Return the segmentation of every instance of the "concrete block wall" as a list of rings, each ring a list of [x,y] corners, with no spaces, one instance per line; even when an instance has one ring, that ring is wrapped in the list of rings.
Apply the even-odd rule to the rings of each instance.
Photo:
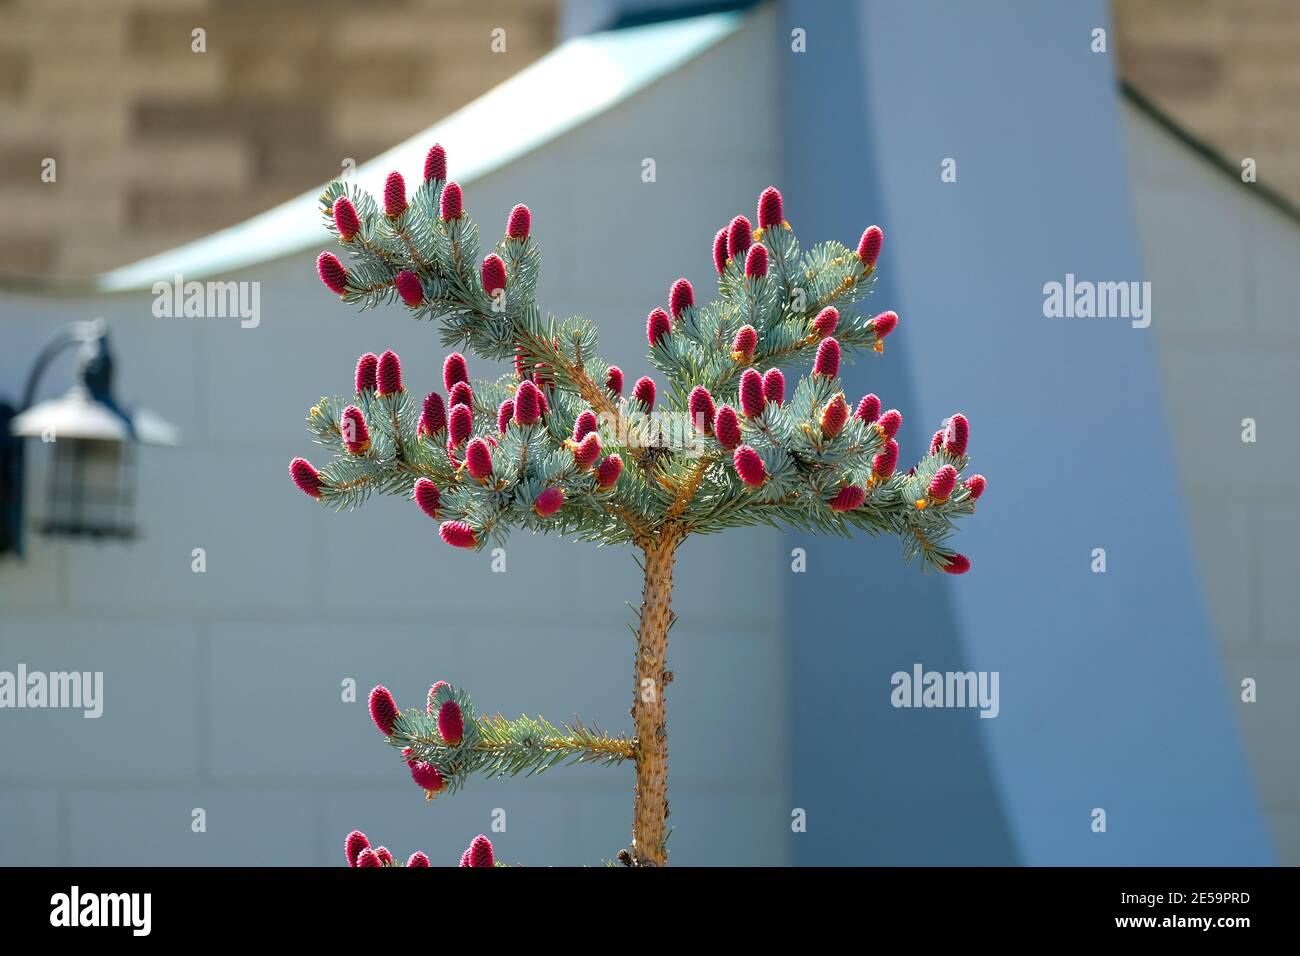
[[[465,684],[485,711],[582,718],[612,732],[630,732],[632,638],[626,627],[641,584],[631,555],[548,538],[514,537],[507,546],[507,573],[492,574],[489,556],[455,553],[408,501],[375,498],[356,514],[331,513],[302,498],[286,477],[287,460],[314,451],[302,423],[307,409],[324,391],[346,391],[357,354],[392,347],[401,354],[408,387],[422,390],[438,380],[443,352],[430,325],[413,323],[397,308],[360,315],[338,304],[315,277],[314,249],[228,277],[261,283],[261,326],[243,330],[236,319],[154,319],[148,291],[101,298],[0,297],[0,382],[17,383],[54,325],[101,314],[112,328],[121,397],[161,413],[184,432],[180,449],[145,449],[140,460],[139,516],[146,537],[131,547],[52,543],[33,537],[26,563],[0,562],[0,668],[103,670],[106,708],[98,721],[65,711],[0,711],[0,864],[339,864],[344,834],[357,826],[402,855],[423,848],[436,863],[453,863],[475,833],[492,834],[503,859],[533,864],[592,864],[612,857],[630,838],[632,768],[559,768],[537,779],[476,782],[460,794],[428,804],[368,721],[363,693],[383,681],[403,705],[417,704],[437,677]],[[525,160],[466,186],[466,204],[490,237],[517,200],[530,203],[544,262],[539,296],[548,310],[592,316],[602,332],[602,354],[634,377],[644,373],[644,315],[684,273],[705,296],[712,285],[709,241],[719,224],[750,207],[778,168],[775,110],[728,120],[697,94],[706,80],[718,96],[755,96],[748,67],[769,49],[771,20],[762,18],[691,65]],[[789,569],[779,533],[756,529],[688,542],[679,561],[669,709],[674,863],[781,864],[789,825],[783,618],[779,582]],[[69,369],[54,368],[44,395],[65,389]],[[342,703],[340,681],[352,677],[363,697]],[[194,807],[207,810],[207,833],[190,832]],[[207,572],[191,571],[191,550],[206,548]],[[39,483],[44,449],[32,449],[30,479]],[[507,832],[490,833],[494,808],[506,810]],[[657,182],[641,181],[644,157],[656,158]],[[720,595],[744,593],[748,602],[738,613]],[[618,248],[619,236],[638,245],[636,257]]]
[[[1257,792],[1283,863],[1300,864],[1300,762],[1296,758],[1295,730],[1300,724],[1300,595],[1293,583],[1295,543],[1300,536],[1300,459],[1294,439],[1297,386],[1300,376],[1300,222],[1251,194],[1251,187],[1225,175],[1178,142],[1132,106],[1124,113],[1136,216],[1154,303],[1153,321],[1187,515],[1200,566],[1202,586],[1220,649],[1224,690],[1241,733]],[[1257,681],[1258,702],[1242,702],[1242,679]],[[1243,443],[1243,420],[1255,419],[1258,440]]]

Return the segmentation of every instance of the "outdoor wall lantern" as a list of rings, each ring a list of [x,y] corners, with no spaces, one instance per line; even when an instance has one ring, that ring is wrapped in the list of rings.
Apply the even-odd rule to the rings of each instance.
[[[35,525],[46,536],[126,541],[134,537],[135,459],[138,444],[176,445],[180,435],[174,427],[149,412],[124,410],[112,393],[113,363],[104,321],[78,321],[61,328],[38,355],[28,375],[20,406],[16,410],[0,401],[0,554],[23,554],[24,439],[38,438],[51,449],[44,510]],[[42,375],[57,356],[72,347],[80,347],[77,381],[63,397],[32,405]]]

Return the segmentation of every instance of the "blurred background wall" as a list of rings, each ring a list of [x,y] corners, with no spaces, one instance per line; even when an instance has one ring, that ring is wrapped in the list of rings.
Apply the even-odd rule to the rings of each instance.
[[[551,310],[597,317],[606,356],[641,375],[640,319],[679,273],[709,288],[708,237],[770,182],[782,185],[800,235],[852,241],[864,216],[885,225],[894,262],[876,298],[906,320],[884,363],[864,359],[850,375],[904,410],[913,449],[954,402],[978,395],[975,458],[993,481],[970,541],[986,583],[925,580],[899,565],[892,542],[803,542],[760,530],[693,542],[684,557],[672,651],[673,861],[683,863],[1263,862],[1251,796],[1257,790],[1278,858],[1300,861],[1300,788],[1292,739],[1300,688],[1297,597],[1284,578],[1293,532],[1295,371],[1295,107],[1300,8],[1269,2],[1115,3],[1113,25],[1101,2],[1029,19],[994,3],[963,31],[946,5],[855,4],[851,17],[797,1],[775,4],[687,66],[535,154],[468,185],[468,205],[488,232],[516,200],[533,206],[544,257],[541,297]],[[241,331],[236,320],[155,320],[148,291],[96,296],[82,279],[239,222],[428,126],[571,36],[702,9],[672,2],[378,3],[125,2],[111,6],[0,0],[1,193],[12,225],[0,239],[0,393],[11,395],[53,326],[102,314],[113,328],[122,394],[181,425],[185,446],[142,456],[140,510],[146,538],[130,548],[31,542],[27,563],[0,562],[0,666],[106,671],[107,714],[0,711],[0,863],[337,863],[340,836],[358,826],[396,850],[452,859],[500,806],[509,814],[501,855],[530,863],[592,863],[627,842],[631,771],[564,769],[537,781],[480,783],[429,808],[374,735],[361,704],[340,702],[339,681],[385,682],[408,704],[436,677],[464,682],[485,709],[584,717],[623,730],[631,639],[622,625],[638,585],[631,559],[549,539],[511,541],[507,575],[443,548],[398,500],[339,517],[307,507],[283,476],[286,458],[311,451],[300,417],[322,391],[343,391],[358,352],[395,347],[414,383],[435,380],[441,354],[427,326],[340,308],[313,276],[315,247],[229,276],[262,283],[262,326]],[[1039,677],[1068,660],[1039,642],[1096,652],[1086,633],[1063,643],[1042,606],[1016,599],[1003,641],[977,606],[1014,567],[995,565],[1016,491],[1009,476],[1028,462],[1022,409],[996,380],[1034,357],[1011,346],[960,390],[921,335],[978,346],[962,320],[1045,323],[1032,301],[1049,275],[993,261],[1021,285],[983,286],[963,247],[978,240],[1004,252],[1011,217],[939,198],[935,149],[997,149],[998,116],[972,101],[964,135],[948,112],[964,84],[960,68],[977,34],[1014,77],[1095,24],[1107,25],[1122,77],[1144,98],[1120,100],[1113,55],[1072,65],[1077,83],[1052,88],[1103,126],[1091,145],[1107,173],[1082,185],[1068,165],[1037,186],[1044,201],[1108,193],[1095,227],[1123,220],[1116,267],[1141,270],[1157,289],[1150,356],[1116,353],[1142,381],[1141,418],[1168,441],[1179,488],[1161,519],[1180,537],[1169,594],[1185,592],[1184,620],[1215,639],[1180,662],[1160,701],[1123,711],[1143,745],[1123,745],[1102,782],[1113,797],[1183,802],[1170,826],[1100,844],[1069,829],[1099,798],[1058,778],[1091,760],[1101,738],[1081,719],[1077,739],[1045,739],[1026,700],[997,722],[893,711],[870,693],[913,659]],[[1173,701],[1190,686],[1222,688],[1217,701],[1187,700],[1230,782],[1199,768],[1144,789],[1143,746],[1161,748]],[[867,570],[897,598],[869,629],[841,607]],[[1106,597],[1113,619],[1159,620],[1165,611],[1138,587]],[[791,132],[828,144],[855,178],[850,200]],[[631,222],[656,241],[633,262],[608,250]],[[789,575],[791,547],[837,567],[828,577]],[[809,59],[775,69],[798,25],[811,30]],[[1257,194],[1222,171],[1247,155],[1260,163]],[[814,84],[838,91],[836,113],[799,109]],[[1156,681],[1163,645],[1139,629],[1132,640]],[[1003,200],[1020,215],[1031,186],[1008,170]],[[856,757],[818,736],[831,720],[860,744]],[[755,602],[737,617],[715,596],[743,589]],[[810,833],[790,834],[791,807],[811,809]],[[1239,421],[1258,418],[1261,442],[1242,447]],[[1260,679],[1259,703],[1240,704],[1241,677]],[[41,159],[58,157],[58,185],[40,182]],[[209,833],[190,833],[191,808],[208,809]],[[644,156],[658,160],[654,189],[639,180]],[[1058,575],[1050,584],[1072,594],[1090,582]],[[192,548],[208,550],[208,572],[190,572]],[[506,29],[507,53],[490,52],[490,30]],[[207,53],[190,52],[194,27],[206,28]],[[29,485],[39,486],[43,456],[31,456]],[[525,629],[524,605],[550,624]],[[42,397],[68,384],[56,369]],[[1238,730],[1247,762],[1233,771]],[[1102,350],[1099,380],[1117,374]],[[1060,768],[1032,760],[1043,745]]]

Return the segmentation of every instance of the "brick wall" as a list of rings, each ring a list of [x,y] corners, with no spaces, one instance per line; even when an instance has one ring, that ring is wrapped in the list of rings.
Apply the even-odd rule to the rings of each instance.
[[[332,177],[348,156],[360,163],[460,107],[542,55],[553,45],[557,0],[220,0],[0,0],[0,198],[7,224],[0,236],[0,274],[75,277],[104,271],[229,226]],[[41,182],[43,159],[56,160],[56,182]],[[205,29],[206,53],[192,51],[192,30]],[[505,52],[493,53],[491,30],[505,29]]]
[[[1300,204],[1300,56],[1300,4],[1293,0],[1113,0],[1118,55],[1122,74],[1187,129],[1236,162],[1248,156],[1257,160],[1258,178]]]

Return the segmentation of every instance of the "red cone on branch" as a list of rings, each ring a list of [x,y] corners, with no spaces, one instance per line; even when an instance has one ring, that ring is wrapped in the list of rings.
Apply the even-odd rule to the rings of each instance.
[[[289,469],[294,484],[304,493],[318,500],[321,496],[322,480],[318,472],[312,464],[303,458],[294,458],[291,463]]]
[[[362,851],[370,847],[369,841],[365,834],[357,829],[347,835],[345,842],[345,856],[350,867],[356,867],[358,857]]]
[[[929,497],[935,501],[943,501],[950,497],[956,486],[958,474],[955,468],[951,465],[944,465],[936,472],[931,481],[928,490]]]
[[[506,399],[500,404],[498,412],[497,421],[498,433],[505,434],[509,424],[513,418],[514,414],[514,401],[511,399]]]
[[[895,409],[891,409],[883,414],[878,421],[885,437],[889,439],[894,439],[902,425],[902,414]]]
[[[736,411],[728,405],[719,406],[715,421],[715,436],[723,449],[734,450],[741,442],[741,430],[739,421]]]
[[[459,405],[466,405],[473,409],[473,391],[468,382],[457,382],[450,391],[448,398],[448,405],[453,408]]]
[[[785,380],[782,372],[776,368],[771,368],[763,375],[763,394],[766,401],[779,406],[783,404],[785,393]]]
[[[381,396],[393,395],[401,391],[403,387],[399,357],[391,350],[387,350],[380,356],[377,368],[377,393]]]
[[[371,691],[369,697],[369,710],[372,720],[385,736],[391,736],[399,713],[397,706],[390,692],[382,685],[377,685]]]
[[[468,382],[469,378],[466,359],[460,352],[451,352],[444,361],[443,371],[444,387],[449,392],[459,382]]]
[[[824,377],[833,378],[838,375],[841,353],[838,341],[830,336],[821,341],[817,350],[813,373]]]
[[[694,428],[703,434],[709,435],[713,433],[716,410],[714,401],[708,390],[702,385],[697,385],[692,390],[688,399],[688,408],[691,421]]]
[[[594,412],[590,410],[585,410],[576,418],[572,435],[574,441],[582,441],[588,434],[597,430],[598,426],[598,419]]]
[[[767,187],[759,196],[757,207],[757,217],[759,227],[765,229],[780,226],[783,221],[783,205],[781,193],[774,187]]]
[[[538,494],[534,502],[534,510],[538,516],[545,518],[553,514],[563,506],[565,497],[562,489],[556,486],[549,486]]]
[[[963,574],[969,571],[971,566],[971,562],[967,556],[960,554],[954,554],[944,562],[942,570],[947,573],[957,575]]]
[[[368,352],[361,355],[356,365],[355,382],[355,391],[359,395],[367,391],[374,391],[376,387],[378,358],[373,352]]]
[[[424,301],[424,293],[420,279],[415,273],[409,270],[402,270],[395,278],[394,284],[399,295],[408,307],[415,308],[419,307]]]
[[[892,332],[896,327],[899,320],[897,314],[892,311],[886,311],[879,314],[868,323],[876,334],[878,340],[882,340]]]
[[[617,481],[623,466],[621,457],[616,454],[610,454],[601,461],[596,470],[596,483],[598,488],[605,489],[612,487]]]
[[[541,416],[541,409],[542,395],[537,386],[530,380],[522,381],[516,391],[514,409],[514,419],[516,423],[522,426],[532,425],[538,422]]]
[[[880,399],[872,393],[863,397],[860,401],[855,412],[855,417],[869,424],[875,422],[879,416],[881,408]]]
[[[969,435],[969,422],[962,414],[958,413],[952,416],[947,425],[945,436],[945,450],[950,454],[956,456],[963,456],[966,452]]]
[[[840,488],[835,498],[831,501],[830,506],[833,510],[842,512],[854,510],[860,506],[865,499],[865,490],[855,485],[845,485]]]
[[[649,376],[643,376],[634,384],[632,396],[643,404],[645,410],[648,414],[653,408],[656,396],[655,384]]]
[[[341,296],[345,294],[348,275],[346,270],[338,258],[330,252],[321,252],[317,260],[317,271],[322,282],[334,293]]]
[[[480,481],[486,480],[492,473],[492,464],[490,448],[484,438],[475,438],[468,443],[465,456],[466,467],[472,477]]]
[[[764,407],[763,377],[756,369],[749,368],[742,374],[739,389],[739,397],[742,414],[747,418],[755,418],[762,414]]]
[[[498,291],[506,287],[507,276],[504,261],[494,253],[484,257],[481,268],[481,277],[483,290],[490,296],[495,296]]]
[[[872,225],[865,230],[861,237],[857,252],[860,259],[869,267],[873,267],[878,259],[883,241],[883,232],[878,226]]]
[[[713,259],[716,270],[721,275],[725,270],[728,259],[728,230],[724,228],[718,231],[714,238],[713,247]]]
[[[440,218],[445,221],[460,219],[463,214],[463,194],[460,185],[454,182],[448,182],[444,187],[440,199]]]
[[[443,541],[453,547],[470,549],[477,546],[476,532],[464,521],[446,521],[440,526],[439,533]]]
[[[490,840],[481,834],[475,837],[467,851],[469,867],[493,867],[495,864],[493,847]]]
[[[423,403],[418,429],[419,434],[437,435],[447,427],[447,416],[442,395],[435,391],[428,394]]]
[[[420,851],[416,851],[407,859],[406,868],[426,868],[430,867],[430,861],[426,854]]]
[[[608,370],[605,382],[606,390],[616,397],[621,396],[624,385],[624,379],[622,370],[616,366],[610,366]]]
[[[401,215],[407,207],[405,183],[401,174],[396,171],[389,173],[386,180],[383,194],[385,215],[391,218],[395,218]]]
[[[967,479],[964,485],[967,490],[972,501],[978,500],[983,493],[986,487],[986,480],[983,475],[976,474]]]
[[[383,865],[380,859],[374,850],[367,847],[360,852],[358,856],[356,866],[359,868],[379,868]]]
[[[440,735],[445,743],[452,746],[460,744],[463,738],[464,724],[462,711],[458,703],[454,700],[447,700],[440,707],[437,720]]]
[[[667,337],[671,332],[671,321],[667,312],[660,308],[655,308],[648,314],[646,328],[648,341],[651,346],[658,344],[660,340]]]
[[[354,455],[364,455],[371,445],[371,440],[369,430],[363,414],[360,409],[353,405],[349,405],[343,410],[340,428],[345,445],[350,453]]]
[[[820,311],[814,319],[812,325],[814,332],[818,338],[824,338],[832,334],[838,325],[839,315],[838,310],[829,306]]]
[[[745,216],[737,216],[732,220],[728,229],[728,257],[732,259],[738,259],[744,256],[752,244],[752,226]]]
[[[411,776],[415,783],[422,789],[429,792],[438,793],[445,787],[445,781],[442,774],[436,766],[427,762],[417,762],[410,765]]]
[[[445,181],[447,176],[447,160],[445,148],[440,144],[435,143],[428,151],[424,166],[424,180],[432,180]]]
[[[736,361],[747,362],[752,361],[757,344],[757,331],[750,325],[744,325],[737,331],[732,344],[732,356]]]
[[[673,317],[680,318],[682,313],[686,308],[694,306],[694,299],[693,288],[690,282],[683,277],[675,281],[670,289],[669,300],[669,309]]]
[[[574,446],[573,453],[576,467],[581,471],[585,471],[591,468],[600,456],[601,446],[599,435],[595,432],[590,432],[583,439]]]
[[[413,498],[421,510],[431,519],[438,519],[440,515],[439,509],[440,493],[435,483],[427,477],[421,477],[415,481],[413,489]]]
[[[374,851],[382,866],[391,866],[393,861],[392,853],[385,847],[381,846]]]
[[[746,255],[745,268],[745,274],[747,278],[754,279],[762,278],[767,276],[769,264],[769,258],[767,248],[759,243],[750,247]]]
[[[945,429],[939,429],[933,434],[930,445],[930,455],[936,454],[942,448],[945,435]]]
[[[458,447],[468,440],[472,434],[473,418],[470,406],[464,405],[456,405],[451,410],[449,424],[449,443],[454,447]]]
[[[360,232],[360,223],[354,206],[349,198],[345,196],[340,196],[335,201],[332,210],[334,222],[340,238],[343,242],[348,242]]]
[[[889,478],[895,471],[899,455],[899,445],[892,439],[888,439],[882,451],[874,456],[872,462],[872,474],[879,479]]]
[[[833,438],[841,432],[850,415],[850,410],[842,394],[836,394],[824,408],[820,420],[821,433],[824,438]]]
[[[531,214],[529,208],[523,204],[517,204],[512,210],[508,219],[506,234],[511,239],[522,241],[529,237],[531,229]]]
[[[766,469],[761,458],[753,448],[747,445],[740,445],[733,454],[733,464],[738,475],[745,484],[755,488],[761,486],[767,479]]]

